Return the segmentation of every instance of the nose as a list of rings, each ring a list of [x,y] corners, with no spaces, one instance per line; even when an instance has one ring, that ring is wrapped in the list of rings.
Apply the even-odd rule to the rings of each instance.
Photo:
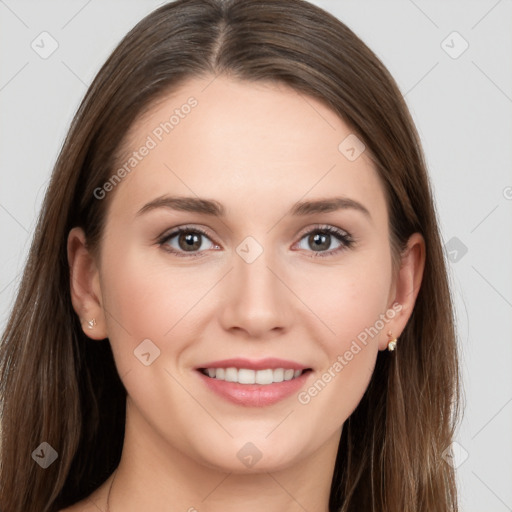
[[[249,338],[265,339],[280,334],[289,329],[293,321],[293,300],[297,301],[289,287],[286,271],[278,263],[269,250],[264,250],[254,261],[234,251],[233,260],[233,269],[224,281],[225,289],[223,295],[225,299],[222,305],[221,320],[223,328],[229,331],[237,331]]]

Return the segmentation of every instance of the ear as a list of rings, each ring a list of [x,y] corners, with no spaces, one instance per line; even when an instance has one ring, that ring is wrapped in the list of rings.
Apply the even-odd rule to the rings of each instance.
[[[396,276],[392,292],[390,293],[388,311],[393,310],[396,314],[383,331],[384,336],[379,341],[379,350],[386,350],[390,339],[387,334],[390,330],[393,338],[399,338],[412,314],[416,300],[422,281],[425,263],[426,251],[424,237],[419,233],[414,233],[409,239],[406,248],[403,253],[401,260],[400,268]]]
[[[86,239],[83,229],[76,227],[68,233],[67,248],[67,254],[70,271],[70,290],[73,308],[79,317],[84,332],[90,339],[101,340],[107,338],[106,324],[102,306],[99,273],[95,260],[87,248]],[[93,324],[88,323],[93,321]]]

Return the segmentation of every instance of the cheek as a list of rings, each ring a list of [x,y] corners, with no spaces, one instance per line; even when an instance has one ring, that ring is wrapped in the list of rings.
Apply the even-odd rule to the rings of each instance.
[[[175,354],[180,352],[188,337],[183,335],[183,330],[190,326],[190,320],[201,308],[201,301],[215,281],[202,273],[166,264],[165,255],[156,254],[156,249],[151,251],[136,249],[126,250],[121,254],[116,254],[115,247],[109,252],[102,268],[102,290],[109,338],[118,364],[123,366],[124,371],[134,363],[133,353],[142,342],[147,339],[151,340],[160,351],[164,361],[170,345]]]
[[[360,254],[357,259],[331,273],[329,281],[324,280],[323,294],[315,287],[315,292],[308,300],[315,305],[316,311],[323,321],[334,333],[322,328],[326,334],[317,337],[317,343],[321,344],[325,357],[322,367],[317,373],[315,382],[299,397],[300,403],[322,410],[332,410],[332,425],[339,425],[350,415],[357,406],[366,390],[373,372],[378,351],[378,340],[387,333],[387,323],[391,318],[386,311],[391,275],[390,265],[392,260],[368,253],[365,258]],[[320,277],[317,273],[316,280],[320,284]]]
[[[385,315],[391,280],[390,262],[385,258],[376,258],[371,254],[367,254],[365,258],[360,255],[347,260],[346,264],[331,268],[327,271],[318,269],[309,273],[307,280],[302,280],[301,296],[307,297],[308,304],[324,326],[322,330],[325,336],[319,337],[326,345],[327,351],[331,354],[343,350],[354,339],[358,337],[364,340],[364,333],[377,324],[377,328],[382,330],[381,315]]]

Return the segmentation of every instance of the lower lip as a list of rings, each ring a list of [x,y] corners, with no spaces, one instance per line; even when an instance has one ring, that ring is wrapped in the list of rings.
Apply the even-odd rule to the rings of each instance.
[[[253,407],[262,407],[274,404],[282,400],[299,391],[312,371],[307,371],[303,373],[298,377],[290,380],[266,385],[254,384],[243,384],[224,381],[206,376],[200,371],[197,372],[209,389],[228,400],[238,405]]]

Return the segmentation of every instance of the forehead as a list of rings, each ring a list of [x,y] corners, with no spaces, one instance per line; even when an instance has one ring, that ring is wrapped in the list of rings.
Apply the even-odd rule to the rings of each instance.
[[[136,204],[166,193],[213,198],[232,206],[247,204],[269,210],[281,204],[285,207],[300,200],[343,194],[365,202],[373,209],[385,208],[384,195],[374,164],[365,150],[357,159],[347,158],[346,145],[355,146],[355,151],[361,150],[352,130],[336,113],[318,100],[298,92],[283,84],[234,80],[223,76],[190,79],[156,103],[134,123],[127,139],[123,160],[117,163],[130,169],[115,194],[129,194]],[[126,166],[130,157],[132,165]]]

